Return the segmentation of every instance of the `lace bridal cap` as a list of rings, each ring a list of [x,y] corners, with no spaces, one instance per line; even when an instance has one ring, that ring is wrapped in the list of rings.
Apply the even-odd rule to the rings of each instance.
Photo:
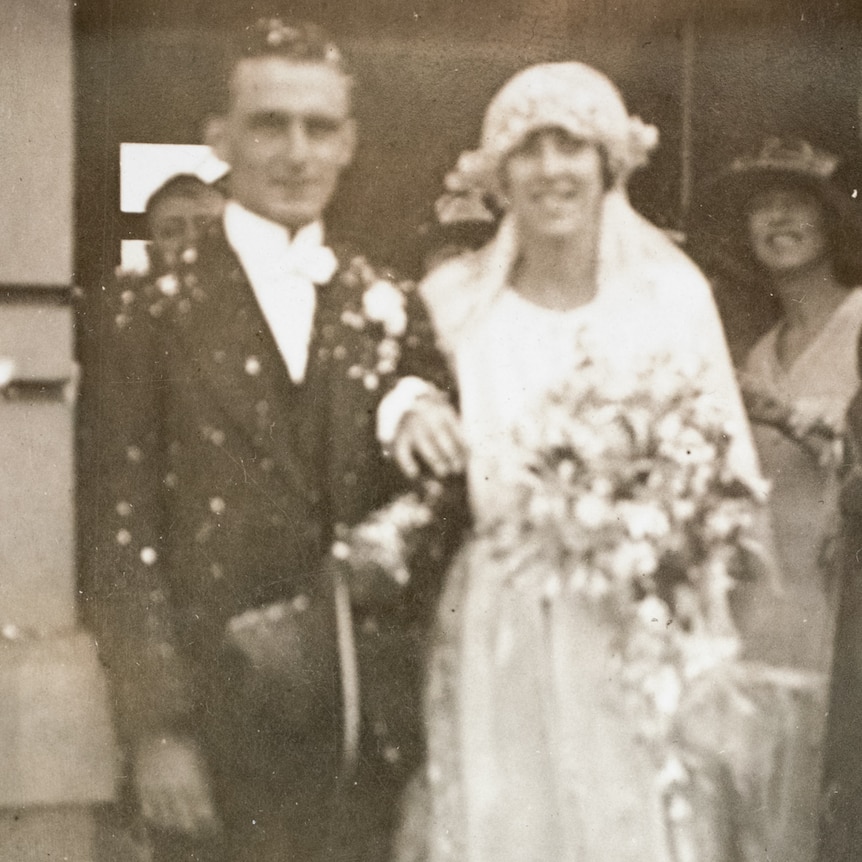
[[[604,196],[599,254],[599,292],[616,286],[624,290],[646,289],[652,273],[699,285],[694,289],[703,290],[705,280],[697,269],[664,233],[634,211],[627,199],[625,185],[633,171],[647,163],[650,151],[658,144],[658,129],[630,115],[616,86],[603,73],[578,61],[534,65],[514,75],[491,100],[484,119],[479,149],[463,152],[454,171],[445,180],[450,192],[467,194],[477,191],[502,199],[498,182],[505,159],[533,133],[542,129],[559,128],[585,143],[597,146],[605,153],[613,185]],[[507,214],[493,240],[480,252],[446,263],[423,284],[423,292],[437,324],[443,346],[452,349],[475,315],[504,287],[520,249],[514,220]]]
[[[576,138],[598,146],[605,151],[615,184],[622,186],[634,170],[647,163],[649,153],[658,143],[658,130],[629,115],[619,92],[609,79],[593,68],[578,62],[542,64],[528,68],[516,74],[492,99],[485,116],[479,149],[462,153],[456,171],[466,185],[478,185],[491,192],[496,192],[500,167],[507,156],[522,144],[531,133],[543,128],[561,128]]]

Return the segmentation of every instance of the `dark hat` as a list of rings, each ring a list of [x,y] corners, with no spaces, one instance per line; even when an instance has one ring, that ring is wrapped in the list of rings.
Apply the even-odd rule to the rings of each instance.
[[[709,183],[712,194],[739,214],[739,207],[745,205],[752,195],[768,186],[788,184],[812,191],[837,216],[842,217],[850,213],[841,203],[845,196],[834,181],[840,161],[836,155],[816,147],[803,139],[784,139],[773,137],[767,139],[756,154],[737,157]]]
[[[731,164],[728,172],[732,175],[772,175],[821,181],[829,180],[833,175],[839,163],[838,157],[815,147],[803,139],[785,140],[776,137],[767,139],[758,154],[738,157]]]
[[[803,140],[768,138],[756,154],[739,156],[707,183],[706,189],[709,199],[709,213],[726,232],[728,236],[744,236],[745,212],[752,197],[760,191],[777,185],[801,188],[810,192],[820,201],[826,213],[833,246],[837,274],[846,283],[858,283],[862,275],[862,220],[856,202],[839,178],[840,158]]]

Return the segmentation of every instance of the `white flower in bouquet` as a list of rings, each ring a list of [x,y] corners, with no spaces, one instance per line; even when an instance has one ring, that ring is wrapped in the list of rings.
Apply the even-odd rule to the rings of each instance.
[[[580,525],[592,529],[608,524],[615,519],[615,510],[609,503],[605,495],[600,495],[594,492],[588,492],[578,498],[574,505],[574,516]]]
[[[557,466],[557,476],[560,481],[564,483],[570,483],[574,481],[578,468],[575,462],[568,458],[563,458]]]
[[[684,430],[684,423],[682,418],[679,413],[673,412],[661,416],[655,425],[655,432],[660,443],[675,446],[676,442]],[[669,452],[676,452],[675,448],[670,448]],[[650,416],[650,421],[654,418]]]
[[[593,478],[590,482],[589,487],[592,493],[603,498],[608,498],[613,494],[614,488],[613,483],[606,477],[599,476]]]
[[[679,522],[683,522],[691,521],[697,513],[697,507],[694,501],[689,498],[682,498],[678,499],[674,499],[671,504],[671,510],[674,519]]]
[[[659,561],[655,546],[651,542],[644,540],[622,540],[609,555],[608,560],[610,571],[615,580],[630,582],[637,578],[652,574],[657,570]]]
[[[603,447],[603,458],[627,460],[637,453],[643,444],[635,439],[625,417],[619,415],[619,410],[615,404],[614,411],[615,417],[604,426],[601,413],[597,411],[590,419],[595,418],[599,427],[605,427],[601,436]]]
[[[394,338],[387,335],[378,343],[376,351],[377,356],[375,367],[375,373],[378,375],[388,375],[394,373],[396,370],[401,351],[400,345]]]
[[[638,540],[652,538],[661,538],[667,535],[671,527],[670,520],[662,508],[654,502],[636,502],[624,501],[618,506],[618,511],[624,522],[632,539]]]
[[[710,539],[720,541],[731,539],[741,531],[749,530],[753,525],[753,515],[749,506],[745,505],[744,501],[730,499],[721,501],[704,519],[704,533]]]
[[[619,403],[614,402],[609,404],[601,403],[595,405],[588,411],[589,425],[593,432],[605,426],[609,429],[618,426],[621,413]]]
[[[642,624],[649,625],[657,623],[664,625],[667,623],[667,613],[668,609],[666,604],[655,596],[648,596],[641,601],[637,603],[636,609],[637,617]]]
[[[603,394],[608,403],[629,402],[639,388],[639,369],[628,364],[624,366],[618,363],[608,364],[601,374],[601,380],[598,375],[594,375],[591,383],[584,383],[585,389],[589,386],[597,387]],[[597,355],[601,350],[601,345],[595,344],[587,348],[588,352],[581,354],[579,370],[593,370],[595,367],[591,355]]]
[[[673,667],[669,665],[660,668],[657,673],[651,675],[645,685],[645,690],[660,716],[671,717],[677,712],[682,695],[682,685],[679,675]]]
[[[566,443],[577,451],[580,459],[587,462],[594,461],[603,457],[616,445],[620,445],[622,436],[618,429],[601,424],[597,425],[588,424],[581,421],[575,421],[571,426]]]
[[[673,443],[676,448],[674,452],[669,448],[662,450],[672,457],[677,457],[682,463],[712,466],[716,464],[717,456],[716,446],[706,440],[700,430],[689,426],[682,429]]]
[[[592,572],[590,568],[581,564],[574,564],[567,573],[566,578],[566,583],[570,591],[574,593],[583,595],[588,592],[588,585],[592,576]]]
[[[537,493],[531,496],[529,503],[529,516],[532,521],[537,524],[558,522],[568,516],[569,510],[568,501],[560,495],[551,493]]]
[[[661,356],[661,369],[657,369],[651,359],[645,359],[639,369],[641,376],[647,380],[646,391],[653,402],[667,402],[678,396],[680,391],[691,385],[692,381],[696,380],[701,371],[701,360],[694,354],[678,354]]]
[[[590,565],[572,565],[570,569],[565,572],[565,579],[559,578],[556,574],[550,575],[545,579],[542,596],[546,597],[559,594],[565,591],[588,599],[599,604],[605,601],[614,587],[614,583],[601,568]],[[550,591],[549,583],[556,580],[559,585],[556,591]]]

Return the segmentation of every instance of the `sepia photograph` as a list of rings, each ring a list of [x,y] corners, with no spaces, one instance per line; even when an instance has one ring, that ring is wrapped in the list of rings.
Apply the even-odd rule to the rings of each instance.
[[[1,0],[0,38],[0,862],[858,862],[862,855],[862,5],[846,0]]]

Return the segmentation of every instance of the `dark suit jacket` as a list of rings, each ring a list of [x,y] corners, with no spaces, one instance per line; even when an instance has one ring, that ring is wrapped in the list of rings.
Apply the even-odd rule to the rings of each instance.
[[[375,437],[376,408],[385,386],[370,389],[358,371],[374,360],[375,332],[345,325],[343,311],[361,309],[362,288],[343,251],[340,270],[329,285],[320,288],[305,384],[293,385],[238,260],[220,233],[204,242],[194,263],[153,283],[123,284],[105,317],[95,378],[89,382],[99,404],[88,437],[93,450],[96,524],[87,550],[90,616],[114,682],[121,727],[127,737],[169,730],[199,734],[202,723],[223,739],[225,756],[253,770],[266,765],[293,740],[305,750],[323,747],[329,763],[338,741],[338,681],[330,579],[322,566],[337,524],[353,525],[400,488],[394,468],[382,458]],[[418,679],[422,639],[443,561],[426,569],[394,602],[369,603],[356,615],[365,720],[377,754],[408,769],[421,749]],[[294,648],[280,678],[262,683],[224,642],[225,625],[235,614],[279,600],[293,601]],[[415,313],[403,351],[412,369],[428,366],[428,376],[445,387],[444,366],[433,350],[427,318]],[[254,751],[243,750],[243,734],[254,740]]]

